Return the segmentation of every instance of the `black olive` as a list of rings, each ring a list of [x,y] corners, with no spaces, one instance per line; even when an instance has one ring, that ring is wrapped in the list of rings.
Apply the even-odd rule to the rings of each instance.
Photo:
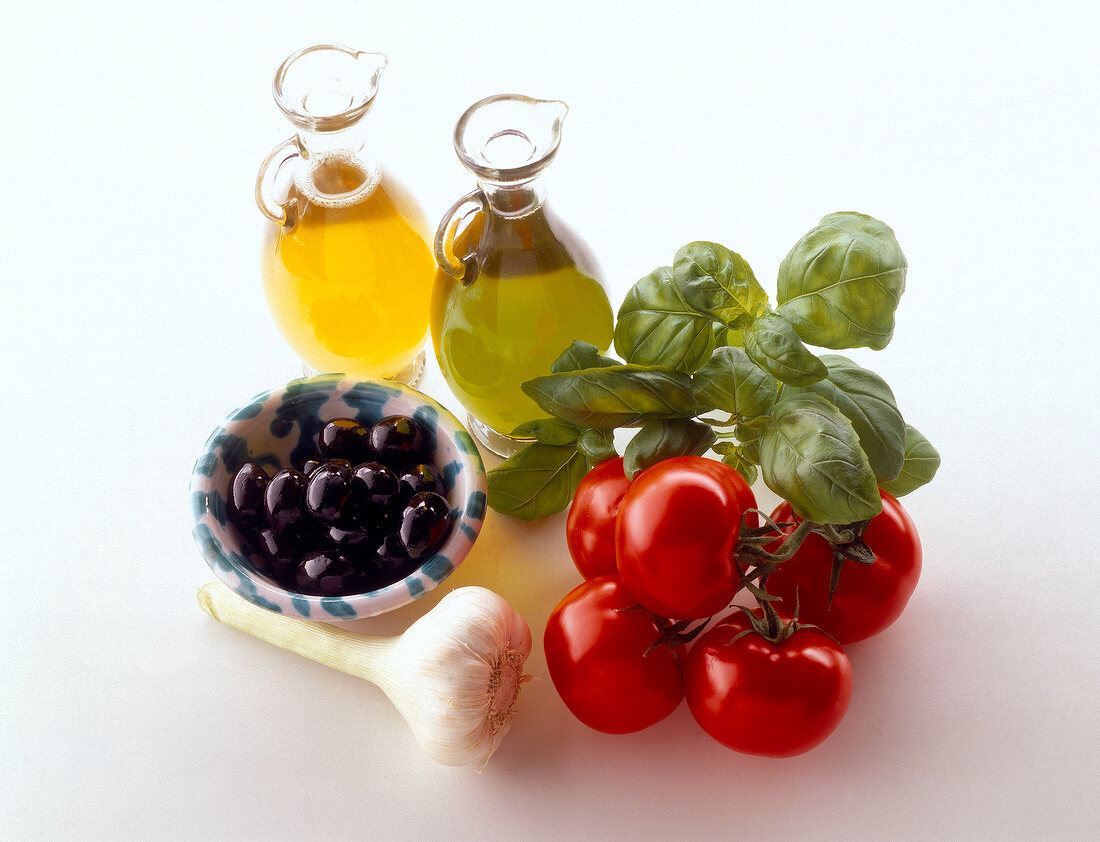
[[[344,514],[345,507],[352,495],[352,474],[347,465],[347,461],[334,459],[325,462],[318,466],[309,477],[306,493],[306,505],[309,512],[315,517],[327,524],[335,524],[341,521]]]
[[[227,509],[230,520],[243,530],[251,532],[262,528],[267,524],[264,506],[265,489],[269,481],[267,473],[260,465],[250,462],[244,464],[234,475],[230,483],[227,496]]]
[[[422,492],[413,496],[404,509],[399,533],[401,542],[410,558],[420,559],[429,554],[440,545],[449,530],[451,517],[448,503],[442,496],[434,492]]]
[[[399,481],[395,474],[384,465],[378,462],[367,462],[357,465],[352,471],[353,496],[358,500],[378,506],[386,506],[399,489]]]
[[[265,512],[269,525],[278,533],[282,534],[298,525],[305,516],[304,506],[306,489],[308,481],[304,474],[293,469],[282,469],[271,478],[267,485],[265,493]]]
[[[336,458],[324,459],[319,456],[308,460],[303,465],[301,471],[309,478],[317,468],[323,465],[328,464],[333,466],[338,465],[345,467],[350,471],[352,467],[352,463],[348,459]]]
[[[266,558],[275,561],[287,562],[296,560],[299,553],[296,538],[292,530],[282,534],[276,533],[274,529],[267,527],[262,530],[258,536],[259,549]]]
[[[324,596],[346,595],[358,592],[361,587],[362,576],[343,553],[335,550],[321,550],[308,553],[297,566],[296,583],[299,592]]]
[[[419,567],[419,562],[410,558],[396,533],[391,533],[382,541],[370,562],[363,567],[365,580],[369,589],[375,590],[402,580]]]
[[[385,466],[377,462],[366,462],[358,465],[352,470],[351,495],[348,506],[350,516],[361,528],[376,532],[378,523],[382,518],[387,508],[394,504],[399,487],[397,476]]]
[[[359,528],[345,528],[339,525],[326,527],[324,541],[331,547],[344,553],[354,566],[360,567],[372,561],[378,541],[374,535],[367,531]]]
[[[392,467],[401,467],[422,461],[425,436],[419,423],[405,416],[395,415],[383,418],[373,425],[370,431],[370,439],[371,447],[376,457]]]
[[[403,563],[409,559],[408,553],[397,532],[392,532],[386,536],[378,547],[377,552],[378,559],[388,566],[395,566],[396,563]]]
[[[294,573],[300,553],[297,537],[292,529],[280,536],[271,527],[265,527],[257,536],[258,549],[261,557],[257,567],[260,572],[266,575],[280,585],[294,587]]]
[[[322,429],[319,438],[320,454],[327,459],[338,458],[347,459],[352,465],[371,459],[371,448],[370,444],[371,430],[353,419],[339,418],[328,422]]]
[[[442,496],[444,491],[442,482],[433,465],[422,463],[403,473],[399,478],[400,494],[402,498],[407,500],[416,494],[431,491]]]

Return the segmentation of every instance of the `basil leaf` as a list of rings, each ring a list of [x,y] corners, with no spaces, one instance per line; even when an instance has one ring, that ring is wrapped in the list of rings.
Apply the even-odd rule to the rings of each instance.
[[[750,462],[754,464],[760,464],[760,454],[759,450],[762,431],[741,425],[737,425],[734,432],[740,443],[739,445],[741,454]]]
[[[673,265],[673,278],[689,306],[698,312],[707,314],[729,326],[740,327],[767,310],[768,297],[757,281],[749,264],[739,255],[716,243],[698,241],[686,245],[677,252]]]
[[[713,325],[715,337],[715,347],[727,346],[744,347],[743,328],[732,328],[715,322]]]
[[[907,494],[927,483],[935,476],[940,464],[940,456],[936,450],[919,431],[907,424],[906,429],[903,466],[896,479],[880,483],[883,489],[897,497]]]
[[[735,469],[750,486],[754,484],[758,477],[758,469],[756,464],[752,461],[744,448],[731,442],[720,442],[712,446],[715,452],[720,454],[723,463]]]
[[[549,414],[578,426],[605,429],[638,424],[665,418],[690,417],[696,415],[701,409],[690,391],[691,380],[688,374],[670,369],[627,364],[552,374],[535,378],[522,384],[522,390]]]
[[[588,429],[582,433],[576,444],[577,449],[585,456],[590,465],[594,466],[610,459],[616,458],[618,454],[615,446],[613,430],[606,430]]]
[[[783,316],[773,313],[768,313],[756,319],[744,331],[745,351],[754,362],[783,383],[799,386],[806,386],[825,378],[828,372],[826,366],[804,346],[794,328]]]
[[[780,264],[778,275],[778,312],[790,321],[801,338],[810,344],[835,349],[866,346],[879,351],[892,339],[895,311],[905,287],[907,262],[891,228],[874,218],[856,213],[834,213],[823,218],[819,225],[802,237]]]
[[[770,417],[764,416],[765,423],[758,427],[754,425],[750,426],[746,424],[737,424],[734,428],[734,434],[741,443],[754,442],[759,440],[763,426],[770,422]]]
[[[751,360],[744,349],[736,347],[722,347],[715,351],[708,362],[694,373],[691,388],[693,394],[700,403],[745,418],[753,418],[767,413],[778,395],[778,384],[775,378]]]
[[[826,399],[814,393],[803,393],[792,396],[785,395],[773,406],[772,421],[761,433],[759,452],[764,481],[774,492],[789,502],[798,517],[815,522],[844,524],[870,519],[881,511],[881,501],[874,474],[851,423]]]
[[[581,428],[555,418],[545,418],[526,422],[516,427],[512,432],[513,436],[523,438],[533,438],[544,444],[553,445],[571,445],[578,440],[583,431]]]
[[[896,478],[902,468],[906,438],[906,425],[898,409],[891,389],[881,377],[841,355],[825,355],[820,358],[829,369],[826,379],[807,387],[789,389],[785,394],[807,391],[819,394],[835,406],[852,424],[878,481],[888,481]]]
[[[619,364],[615,360],[601,355],[598,348],[590,343],[579,340],[574,340],[569,347],[552,364],[550,368],[551,372],[557,373]]]
[[[624,454],[624,472],[628,478],[633,479],[640,472],[662,460],[678,456],[701,455],[707,451],[717,438],[710,425],[690,419],[673,419],[646,423],[626,446]]]
[[[547,445],[536,442],[525,447],[502,462],[499,466],[488,473],[488,505],[498,512],[526,520],[532,520],[561,511],[568,506],[579,484],[589,470],[585,457],[572,447]]]
[[[715,339],[710,318],[694,311],[685,301],[673,280],[671,267],[661,267],[638,281],[627,294],[619,309],[614,335],[614,345],[618,354],[629,363],[661,366],[690,372],[702,365],[713,350]]]

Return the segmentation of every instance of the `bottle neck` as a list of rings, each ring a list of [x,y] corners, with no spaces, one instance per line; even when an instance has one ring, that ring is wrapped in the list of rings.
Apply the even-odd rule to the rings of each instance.
[[[337,131],[319,132],[298,130],[298,141],[303,153],[303,160],[295,178],[298,188],[310,198],[323,204],[333,201],[343,202],[372,192],[380,176],[381,166],[372,153],[364,122],[359,122]]]
[[[504,217],[522,217],[537,211],[542,205],[545,198],[545,192],[540,178],[535,178],[525,182],[505,184],[483,181],[479,181],[479,185],[492,211]]]

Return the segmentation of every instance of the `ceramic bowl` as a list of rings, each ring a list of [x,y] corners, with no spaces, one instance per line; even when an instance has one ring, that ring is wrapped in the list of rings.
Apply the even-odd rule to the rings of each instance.
[[[212,433],[194,467],[190,488],[194,536],[210,568],[221,581],[254,604],[286,615],[318,620],[351,620],[378,615],[409,603],[437,586],[463,561],[480,532],[486,509],[486,473],[473,439],[459,421],[437,402],[410,387],[384,380],[354,381],[331,374],[297,380],[257,396],[234,412]],[[444,543],[414,571],[400,581],[376,590],[347,596],[327,597],[297,593],[280,586],[257,571],[258,553],[227,517],[226,496],[231,476],[248,460],[265,466],[270,476],[283,467],[299,467],[316,453],[318,432],[330,420],[347,417],[369,425],[388,415],[402,415],[416,419],[425,429],[433,462],[439,468],[452,514],[452,527]]]

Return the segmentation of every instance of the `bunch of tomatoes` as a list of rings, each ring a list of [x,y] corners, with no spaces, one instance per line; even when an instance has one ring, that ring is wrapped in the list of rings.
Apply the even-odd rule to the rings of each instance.
[[[882,491],[883,512],[867,523],[842,527],[801,523],[785,502],[768,518],[761,517],[751,488],[733,468],[711,459],[687,456],[663,460],[628,480],[620,457],[600,464],[587,475],[576,494],[567,518],[567,544],[584,581],[559,603],[548,620],[543,643],[550,676],[565,705],[585,725],[605,733],[630,733],[649,727],[672,713],[685,697],[694,718],[711,737],[737,752],[774,757],[796,756],[811,749],[833,733],[847,710],[852,692],[852,668],[843,646],[878,634],[900,616],[920,577],[921,549],[915,526],[896,498]],[[758,606],[725,613],[742,587],[754,595]]]

